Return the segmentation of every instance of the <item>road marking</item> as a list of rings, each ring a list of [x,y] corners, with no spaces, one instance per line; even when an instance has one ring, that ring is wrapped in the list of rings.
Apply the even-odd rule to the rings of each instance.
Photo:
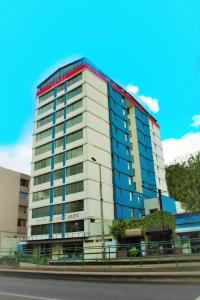
[[[15,297],[22,298],[34,299],[41,300],[61,300],[63,299],[49,298],[43,297],[33,296],[21,294],[9,293],[4,292],[0,292],[0,295]]]

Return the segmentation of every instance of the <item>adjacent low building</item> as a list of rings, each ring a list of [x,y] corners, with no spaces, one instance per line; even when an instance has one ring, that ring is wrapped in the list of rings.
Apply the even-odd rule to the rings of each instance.
[[[1,167],[0,168],[0,249],[6,249],[15,248],[19,241],[25,241],[27,236],[27,214],[28,204],[29,182],[29,176],[25,174],[14,171]]]

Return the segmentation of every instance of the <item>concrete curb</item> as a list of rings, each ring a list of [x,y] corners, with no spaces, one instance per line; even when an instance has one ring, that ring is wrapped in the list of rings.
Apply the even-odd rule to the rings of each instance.
[[[27,270],[5,269],[0,269],[0,275],[7,276],[27,278],[43,279],[66,280],[80,281],[109,282],[117,282],[115,283],[122,282],[137,282],[143,283],[141,282],[168,283],[200,283],[200,272],[140,272],[114,272],[76,272],[70,271],[66,272],[60,271],[61,272],[55,271],[43,271]]]

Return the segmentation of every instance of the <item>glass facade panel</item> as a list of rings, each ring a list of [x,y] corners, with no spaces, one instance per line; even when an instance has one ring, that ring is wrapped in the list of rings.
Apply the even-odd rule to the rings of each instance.
[[[62,233],[62,223],[54,223],[53,226],[53,234],[57,234]]]
[[[34,177],[34,185],[37,185],[45,183],[50,181],[50,173],[45,173],[47,174],[44,174]]]
[[[80,164],[73,165],[66,168],[66,177],[69,176],[75,175],[81,173],[83,173],[83,163],[78,163]]]
[[[56,107],[62,104],[64,104],[65,100],[65,96],[64,95],[56,99]]]
[[[79,221],[74,221],[66,222],[65,225],[65,232],[67,233],[71,232],[75,232],[84,231],[84,220],[77,220]]]
[[[44,168],[50,166],[51,162],[51,157],[48,158],[34,163],[34,170],[38,170],[42,168]]]
[[[50,97],[53,96],[53,90],[52,90],[48,92],[39,97],[39,103],[41,103]]]
[[[62,205],[61,204],[57,204],[53,206],[53,213],[54,215],[58,215],[62,214]]]
[[[47,137],[52,135],[52,128],[49,129],[44,131],[40,133],[36,134],[36,141],[38,141],[42,139],[47,138]]]
[[[69,184],[68,183],[65,187],[65,191],[66,195],[80,192],[84,190],[84,182],[82,181],[78,181],[80,182],[76,182]]]
[[[65,204],[65,213],[71,213],[81,211],[85,210],[84,209],[84,202],[83,200],[79,200],[77,201],[69,202]]]
[[[66,136],[66,144],[68,144],[80,139],[83,138],[83,130],[81,130],[83,129],[79,130]]]
[[[46,152],[51,151],[52,145],[51,141],[50,143],[40,146],[36,148],[35,149],[35,154],[36,156],[42,154]]]
[[[63,176],[63,169],[59,169],[59,170],[54,171],[54,180],[61,179]]]
[[[56,111],[56,119],[63,117],[64,117],[64,109],[60,109],[62,110]]]
[[[62,191],[63,187],[61,186],[57,187],[55,187],[54,190],[54,197],[58,197],[62,196]]]
[[[67,81],[67,85],[68,87],[81,80],[82,78],[82,73],[79,74],[73,77]]]
[[[55,126],[55,132],[57,133],[62,131],[63,133],[64,129],[64,123],[62,123]]]
[[[73,97],[77,96],[78,94],[82,93],[82,89],[83,91],[82,86],[80,86],[67,93],[67,98],[68,100],[72,98]]]
[[[67,151],[66,154],[66,160],[72,159],[73,158],[78,157],[82,155],[83,155],[83,146],[81,146],[76,148],[75,148]]]
[[[38,115],[42,114],[47,111],[51,109],[53,109],[53,102],[48,103],[47,105],[45,105],[38,109]]]
[[[63,136],[62,138],[56,139],[55,142],[55,148],[63,147]]]
[[[31,227],[31,235],[41,235],[48,234],[49,232],[49,224],[46,224],[42,225],[36,225]]]
[[[63,153],[60,153],[54,156],[54,163],[56,164],[62,162],[63,162]]]
[[[32,218],[37,218],[49,216],[50,209],[48,205],[47,207],[42,207],[33,209],[32,212]]]
[[[68,120],[67,121],[67,126],[65,127],[69,128],[82,122],[82,114],[80,114]]]
[[[75,111],[77,109],[81,108],[83,105],[83,100],[82,99],[75,102],[74,103],[67,106],[67,113],[69,113]]]
[[[38,201],[48,199],[50,196],[50,191],[49,189],[47,190],[41,191],[33,193],[33,201]]]
[[[37,122],[37,128],[38,128],[47,124],[53,121],[53,115],[52,114],[38,121]]]

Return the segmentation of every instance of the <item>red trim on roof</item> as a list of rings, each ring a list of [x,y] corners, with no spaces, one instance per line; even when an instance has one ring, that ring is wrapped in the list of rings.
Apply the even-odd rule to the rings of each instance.
[[[142,112],[145,112],[144,108],[132,97],[124,90],[116,84],[114,83],[112,83],[113,88],[116,90],[127,99],[136,107]],[[153,123],[159,128],[160,128],[156,121],[152,116],[148,114],[148,117],[151,121]]]
[[[118,86],[117,84],[113,83],[112,85],[115,90],[116,90],[127,99],[135,106],[136,106],[140,111],[145,112],[144,108],[137,102],[136,102],[134,98],[130,96],[127,92]]]
[[[86,64],[85,67],[87,69],[97,76],[98,77],[106,82],[109,82],[110,80],[99,73],[94,69],[90,66]]]
[[[70,77],[74,75],[79,72],[85,68],[86,68],[86,65],[84,64],[80,66],[75,69],[64,75],[60,78],[56,80],[47,86],[43,88],[36,93],[36,96],[40,96],[44,93],[48,91],[57,85],[61,83]]]
[[[109,81],[109,80],[100,74],[90,66],[86,64],[84,64],[64,75],[60,78],[56,80],[47,86],[38,91],[36,94],[37,97],[42,95],[44,93],[48,91],[54,87],[61,83],[70,77],[76,74],[84,69],[87,69],[97,76],[101,79],[107,82]]]
[[[64,75],[60,78],[56,80],[47,86],[38,91],[36,94],[37,97],[48,91],[54,87],[58,85],[72,76],[78,73],[84,69],[86,69],[90,71],[95,75],[106,82],[109,82],[110,80],[99,73],[97,71],[87,64],[84,64]],[[114,83],[112,83],[112,87],[116,90],[123,96],[127,99],[136,107],[142,112],[145,112],[144,108],[132,97],[124,90],[121,87]],[[148,115],[149,120],[153,123],[159,128],[159,126],[154,118],[150,115]]]
[[[156,126],[159,128],[160,128],[160,127],[153,117],[150,115],[148,115],[149,120]]]

